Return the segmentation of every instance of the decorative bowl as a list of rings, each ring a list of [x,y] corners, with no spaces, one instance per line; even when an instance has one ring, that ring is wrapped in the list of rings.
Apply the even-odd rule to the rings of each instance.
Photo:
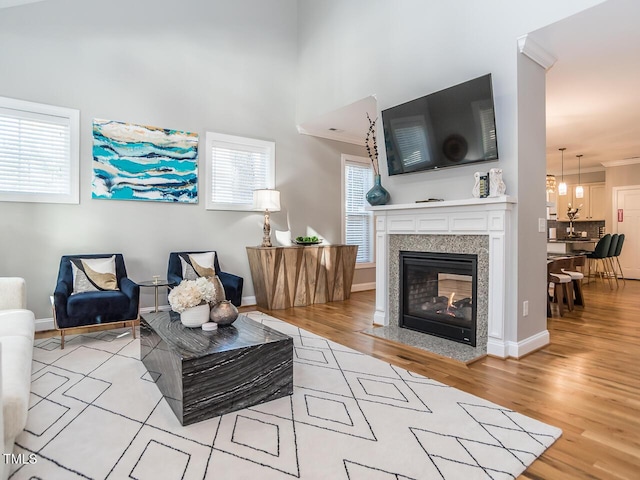
[[[298,245],[313,245],[320,244],[324,241],[321,239],[320,239],[316,241],[308,241],[310,242],[301,241],[294,239],[292,239],[292,243]]]

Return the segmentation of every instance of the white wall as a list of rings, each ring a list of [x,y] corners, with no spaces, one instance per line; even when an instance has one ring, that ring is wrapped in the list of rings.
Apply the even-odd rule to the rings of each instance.
[[[322,142],[296,133],[295,100],[297,57],[297,2],[293,0],[189,0],[185,1],[153,0],[90,2],[79,0],[53,0],[0,11],[0,95],[75,108],[81,110],[80,205],[0,203],[0,275],[23,276],[27,279],[29,308],[40,318],[51,317],[49,297],[54,290],[60,255],[88,252],[123,252],[130,277],[138,281],[166,274],[168,255],[173,250],[218,249],[223,270],[245,277],[245,297],[254,295],[245,248],[262,242],[262,214],[254,213],[206,211],[203,196],[197,205],[91,199],[92,161],[91,120],[96,117],[198,132],[203,143],[206,130],[276,141],[276,183],[282,194],[283,211],[272,215],[274,229],[290,224],[295,235],[311,230],[334,244],[340,242],[340,153],[364,154],[361,148],[333,142]],[[143,289],[142,306],[153,305],[152,289]],[[204,151],[200,149],[200,172],[204,172]]]
[[[454,2],[407,0],[392,2],[381,0],[301,0],[299,5],[300,31],[300,79],[297,112],[298,121],[304,121],[374,93],[381,110],[488,73],[492,74],[495,101],[499,157],[498,162],[390,177],[383,171],[383,185],[388,189],[395,205],[433,197],[448,200],[470,198],[474,172],[481,169],[502,168],[508,194],[518,198],[512,229],[518,241],[511,249],[511,275],[521,279],[514,285],[507,316],[510,323],[509,340],[516,342],[546,329],[543,290],[546,272],[532,264],[538,254],[543,265],[546,235],[537,231],[538,218],[545,218],[544,93],[544,73],[525,63],[521,70],[516,46],[518,37],[596,4],[600,0],[576,0],[561,2],[546,0],[534,2],[489,0],[485,1],[461,0]],[[524,320],[520,306],[525,299],[530,301],[530,317]],[[538,105],[527,97],[529,86],[538,100]],[[520,82],[519,74],[533,76]],[[385,164],[384,151],[380,161]]]

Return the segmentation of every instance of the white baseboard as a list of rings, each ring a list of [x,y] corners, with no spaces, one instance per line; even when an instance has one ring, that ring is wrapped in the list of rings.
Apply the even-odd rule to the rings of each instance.
[[[527,354],[544,347],[550,343],[550,336],[548,330],[545,330],[539,333],[519,342],[507,342],[508,356],[516,358],[521,358]]]
[[[256,298],[255,296],[245,296],[247,297],[242,297],[241,302],[241,306],[253,306],[257,305]]]
[[[55,329],[54,321],[52,317],[49,318],[35,319],[35,330],[36,332],[40,331],[44,331],[53,330]]]
[[[506,358],[510,357],[515,358],[520,358],[534,351],[544,347],[550,343],[549,331],[545,330],[519,342],[510,342],[512,341],[502,342],[490,338],[487,347],[487,352],[489,355],[501,358]]]
[[[376,282],[370,282],[368,283],[352,284],[351,292],[355,292],[371,290],[375,290],[376,286]]]

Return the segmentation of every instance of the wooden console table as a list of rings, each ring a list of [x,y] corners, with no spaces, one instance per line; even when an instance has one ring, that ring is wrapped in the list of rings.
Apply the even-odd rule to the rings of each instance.
[[[266,247],[246,247],[258,307],[272,310],[349,299],[354,274],[357,249],[356,245],[314,245],[312,246]]]

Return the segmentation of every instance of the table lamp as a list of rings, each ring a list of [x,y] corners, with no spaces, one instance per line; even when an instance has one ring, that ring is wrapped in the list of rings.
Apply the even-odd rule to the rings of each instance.
[[[264,211],[264,219],[262,247],[272,247],[270,236],[271,232],[270,221],[270,212],[275,212],[280,211],[280,192],[276,190],[266,189],[253,190],[253,205],[255,210]]]

